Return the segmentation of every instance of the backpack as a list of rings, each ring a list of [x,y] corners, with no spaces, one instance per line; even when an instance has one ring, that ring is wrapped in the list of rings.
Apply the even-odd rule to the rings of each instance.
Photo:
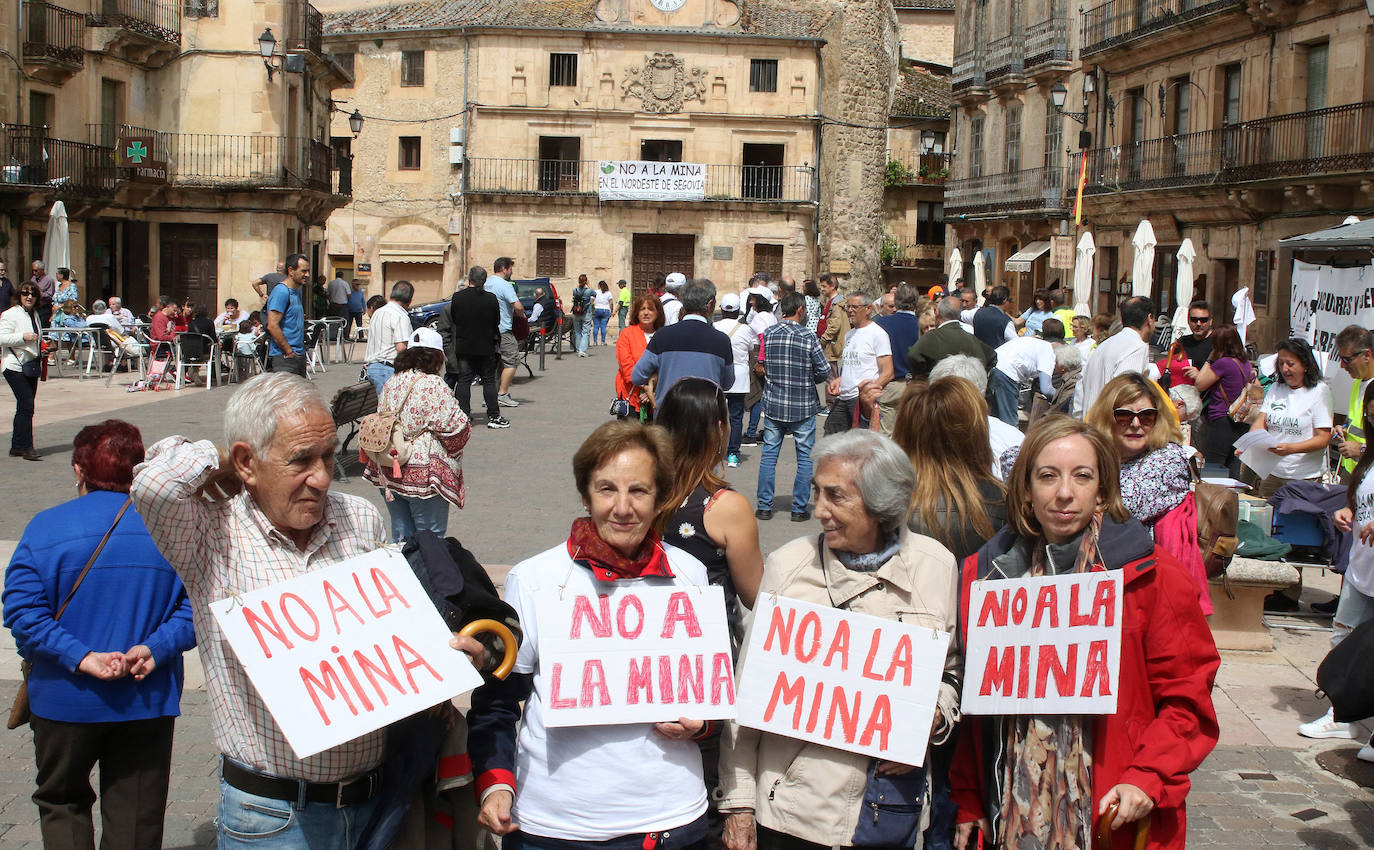
[[[414,387],[413,383],[405,394],[399,407],[395,409],[381,409],[364,417],[359,423],[358,442],[360,451],[365,458],[376,464],[385,481],[385,471],[389,466],[392,478],[401,478],[401,469],[409,460],[411,453],[411,440],[405,436],[399,417]]]
[[[1368,674],[1368,660],[1374,649],[1374,620],[1366,620],[1332,648],[1318,667],[1316,679],[1318,687],[1331,702],[1334,719],[1338,722],[1359,721],[1374,715],[1374,678]]]
[[[1238,495],[1231,489],[1202,481],[1194,459],[1192,463],[1195,483],[1195,498],[1198,520],[1198,542],[1203,558],[1205,573],[1210,580],[1224,575],[1239,545],[1239,539],[1237,535],[1239,504]]]
[[[572,314],[580,316],[586,313],[589,299],[585,296],[580,294],[586,290],[579,288],[574,290],[573,296]]]

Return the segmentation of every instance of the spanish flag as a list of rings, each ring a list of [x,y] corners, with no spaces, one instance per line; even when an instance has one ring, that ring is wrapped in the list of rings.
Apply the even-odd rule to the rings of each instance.
[[[1081,164],[1080,171],[1080,175],[1077,182],[1076,197],[1074,212],[1074,222],[1076,227],[1081,225],[1082,203],[1084,186],[1086,181],[1086,166],[1088,155],[1088,151],[1083,151],[1080,155]]]

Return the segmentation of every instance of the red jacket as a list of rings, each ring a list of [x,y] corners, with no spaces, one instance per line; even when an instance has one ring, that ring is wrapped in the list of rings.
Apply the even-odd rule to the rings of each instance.
[[[1185,802],[1190,786],[1189,774],[1200,765],[1218,742],[1219,730],[1211,695],[1220,660],[1208,626],[1200,611],[1195,581],[1173,557],[1155,545],[1139,522],[1117,523],[1104,516],[1099,540],[1100,568],[1124,570],[1123,635],[1117,714],[1093,719],[1093,816],[1103,796],[1114,786],[1125,782],[1139,787],[1154,803],[1148,849],[1184,848],[1186,840]],[[952,798],[959,808],[958,823],[988,817],[997,838],[1002,778],[999,756],[1004,743],[1002,718],[964,716],[951,774]],[[971,581],[989,574],[993,559],[1010,550],[1017,537],[1009,526],[964,561],[961,578],[960,639],[966,641]],[[1115,833],[1112,850],[1130,850],[1136,829],[1129,825]]]

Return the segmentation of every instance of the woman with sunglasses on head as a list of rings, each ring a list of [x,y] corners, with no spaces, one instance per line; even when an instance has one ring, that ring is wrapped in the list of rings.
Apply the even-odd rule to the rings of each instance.
[[[1157,545],[1175,557],[1197,579],[1199,603],[1205,615],[1213,612],[1197,536],[1197,516],[1192,497],[1193,480],[1191,462],[1196,450],[1181,444],[1181,434],[1175,415],[1160,386],[1137,373],[1128,373],[1109,380],[1084,420],[1113,443],[1120,463],[1120,488],[1122,504],[1130,515],[1149,529]]]
[[[37,309],[39,298],[38,286],[26,282],[19,288],[19,303],[0,314],[0,367],[16,399],[16,409],[13,421],[10,455],[34,461],[42,460],[33,446],[33,420],[36,394],[42,367],[40,343],[41,323]]]

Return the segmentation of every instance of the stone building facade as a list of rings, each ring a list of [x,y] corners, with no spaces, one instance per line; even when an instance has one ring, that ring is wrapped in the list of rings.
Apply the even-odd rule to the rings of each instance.
[[[922,291],[938,283],[945,270],[944,188],[949,174],[948,135],[950,108],[950,80],[947,68],[933,64],[922,64],[904,59],[893,101],[887,137],[887,167],[884,175],[882,257],[884,282],[889,285],[904,282],[920,285]]]
[[[896,21],[889,2],[841,3],[776,0],[529,0],[482,0],[468,4],[328,7],[324,42],[355,73],[354,87],[336,93],[346,112],[356,108],[369,118],[357,140],[347,140],[340,115],[333,132],[355,162],[354,202],[329,218],[328,252],[331,265],[367,280],[370,292],[382,292],[397,278],[419,284],[419,298],[446,297],[467,267],[511,255],[519,278],[548,276],[564,295],[583,273],[592,281],[625,279],[640,290],[658,274],[675,271],[712,278],[723,288],[741,286],[755,270],[804,278],[829,268],[853,275],[855,285],[877,288],[886,121],[892,88],[858,81],[891,78],[896,64]],[[700,163],[705,166],[705,196],[697,200],[602,200],[597,186],[600,162]],[[826,119],[838,111],[846,120],[880,129],[832,136]],[[839,190],[827,186],[841,170],[847,181]]]
[[[953,61],[955,0],[891,0],[897,18],[901,57],[907,60],[950,67]]]
[[[21,61],[0,66],[0,253],[16,279],[41,255],[52,202],[62,199],[69,215],[70,261],[81,280],[83,302],[116,295],[140,311],[162,293],[215,306],[231,295],[256,308],[250,283],[291,250],[317,255],[327,215],[345,201],[327,146],[331,89],[347,77],[323,52],[320,13],[303,0],[155,0],[117,3],[92,0],[0,0],[0,44]],[[275,41],[271,73],[265,67],[257,39],[269,28]]]

